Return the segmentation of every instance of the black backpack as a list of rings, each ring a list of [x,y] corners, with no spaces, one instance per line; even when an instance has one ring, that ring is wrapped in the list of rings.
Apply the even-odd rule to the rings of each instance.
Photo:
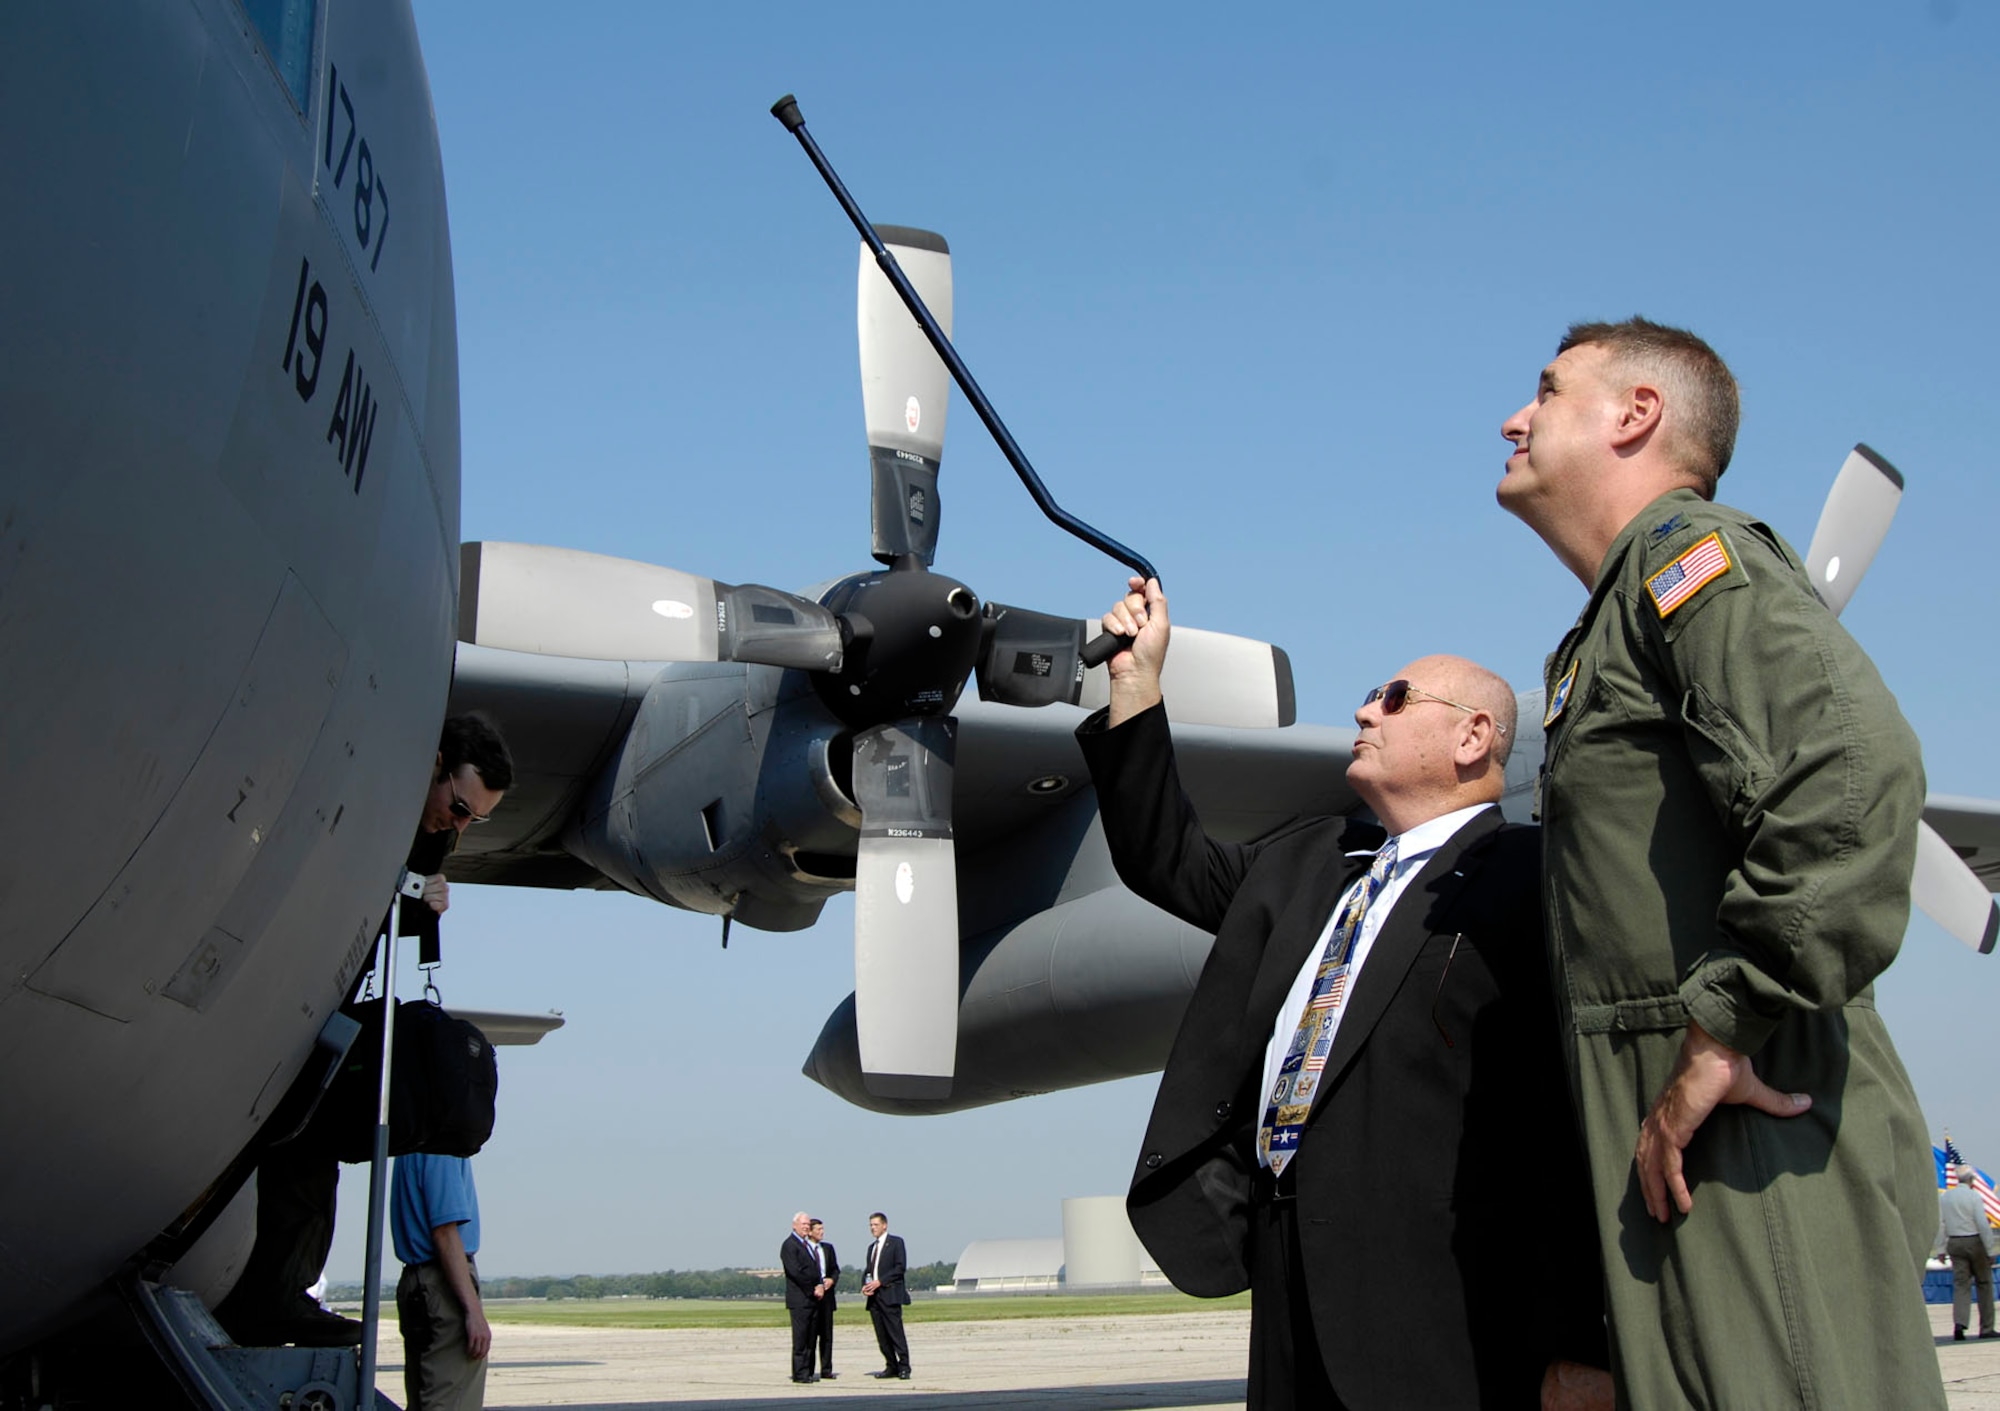
[[[468,1157],[478,1152],[491,1135],[496,1113],[497,1065],[492,1045],[475,1025],[455,1017],[436,1004],[420,999],[397,1003],[390,1110],[389,1155],[420,1153]],[[312,1140],[350,1163],[371,1161],[379,1109],[382,999],[351,1003],[344,1009],[362,1028],[312,1120]]]

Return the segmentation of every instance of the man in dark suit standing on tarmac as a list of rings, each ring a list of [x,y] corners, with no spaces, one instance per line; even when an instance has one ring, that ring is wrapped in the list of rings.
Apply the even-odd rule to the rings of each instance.
[[[1077,731],[1097,790],[1105,836],[1120,877],[1136,894],[1216,936],[1165,1068],[1127,1204],[1136,1232],[1178,1288],[1205,1297],[1252,1290],[1248,1407],[1348,1411],[1436,1407],[1609,1407],[1599,1260],[1543,951],[1537,830],[1505,825],[1498,809],[1517,708],[1512,690],[1495,674],[1457,657],[1422,657],[1364,699],[1346,779],[1383,826],[1364,837],[1342,817],[1298,820],[1251,844],[1211,839],[1180,786],[1159,682],[1168,640],[1167,603],[1156,582],[1134,583],[1103,626],[1134,641],[1110,661],[1111,705]]]
[[[834,1246],[824,1238],[824,1222],[814,1217],[810,1223],[810,1241],[814,1247],[823,1273],[823,1295],[820,1301],[815,1324],[815,1342],[818,1350],[819,1376],[822,1380],[838,1379],[833,1367],[833,1328],[837,1302],[836,1292],[840,1276],[838,1257]]]
[[[820,1377],[814,1370],[816,1334],[821,1304],[827,1293],[827,1285],[818,1254],[811,1239],[812,1217],[802,1211],[794,1214],[791,1233],[781,1245],[780,1256],[786,1282],[786,1303],[792,1326],[792,1382],[816,1382]]]
[[[870,1215],[869,1224],[873,1238],[865,1260],[863,1291],[879,1347],[885,1359],[885,1369],[868,1374],[877,1378],[911,1379],[911,1372],[907,1341],[903,1326],[903,1307],[911,1301],[906,1288],[906,1253],[902,1237],[888,1233],[887,1217],[879,1211]]]

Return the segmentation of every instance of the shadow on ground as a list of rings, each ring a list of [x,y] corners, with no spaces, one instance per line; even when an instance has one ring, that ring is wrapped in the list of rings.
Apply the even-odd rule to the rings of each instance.
[[[671,1407],[675,1411],[758,1411],[762,1408],[789,1408],[837,1399],[844,1411],[886,1411],[889,1407],[921,1411],[982,1411],[986,1408],[1018,1408],[1053,1404],[1092,1411],[1148,1411],[1152,1408],[1179,1408],[1243,1402],[1247,1392],[1244,1378],[1132,1384],[1028,1388],[1002,1391],[926,1392],[913,1388],[854,1392],[818,1385],[808,1390],[760,1398],[689,1400],[663,1398],[657,1401],[573,1405],[564,1411],[644,1411],[648,1407]],[[507,1411],[504,1406],[490,1404],[487,1411]]]

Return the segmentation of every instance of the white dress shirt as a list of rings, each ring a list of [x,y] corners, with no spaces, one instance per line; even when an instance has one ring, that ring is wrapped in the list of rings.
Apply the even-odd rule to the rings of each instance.
[[[1396,864],[1364,916],[1352,949],[1346,996],[1334,1012],[1332,1038],[1352,1000],[1372,944],[1405,886],[1464,825],[1494,804],[1482,803],[1420,823],[1394,839],[1398,850]],[[1277,1016],[1265,1055],[1260,1102],[1266,1107],[1311,996],[1328,941],[1347,898],[1367,881],[1364,871],[1335,903],[1316,944],[1311,948]],[[1373,852],[1359,852],[1348,856],[1373,857]]]

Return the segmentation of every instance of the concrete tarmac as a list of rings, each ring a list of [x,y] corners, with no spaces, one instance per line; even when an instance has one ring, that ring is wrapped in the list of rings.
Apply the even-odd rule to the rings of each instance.
[[[837,1380],[801,1386],[790,1383],[788,1330],[614,1330],[497,1323],[487,1386],[486,1407],[674,1408],[678,1411],[753,1411],[838,1401],[850,1411],[964,1411],[1042,1407],[1063,1411],[1139,1411],[1172,1407],[1185,1411],[1236,1411],[1244,1405],[1249,1312],[1236,1309],[1205,1313],[909,1325],[913,1373],[909,1382],[870,1379],[879,1359],[867,1335],[843,1337],[835,1343]],[[1951,1411],[2000,1411],[2000,1339],[1953,1342],[1948,1305],[1929,1309]],[[403,1399],[400,1341],[384,1341],[380,1388],[400,1405]]]

